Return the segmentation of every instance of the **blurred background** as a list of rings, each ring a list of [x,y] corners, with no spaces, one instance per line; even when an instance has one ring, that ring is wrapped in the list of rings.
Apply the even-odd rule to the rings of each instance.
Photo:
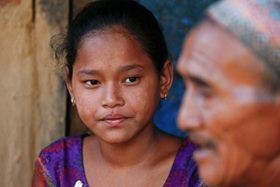
[[[30,186],[34,161],[41,148],[53,141],[63,136],[80,133],[86,130],[77,116],[75,111],[71,106],[61,74],[55,64],[51,50],[49,46],[50,39],[54,34],[65,32],[69,21],[90,0],[0,0],[0,106],[0,186],[7,187]],[[175,64],[185,35],[202,14],[203,10],[210,4],[217,0],[138,0],[155,14],[162,26]],[[161,102],[154,120],[156,125],[165,131],[178,136],[186,136],[176,128],[176,118],[183,92],[185,88],[180,77],[175,72],[175,81],[167,100]]]

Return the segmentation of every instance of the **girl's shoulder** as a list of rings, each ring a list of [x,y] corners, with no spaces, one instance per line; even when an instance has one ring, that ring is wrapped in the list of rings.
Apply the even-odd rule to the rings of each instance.
[[[71,136],[62,138],[55,141],[49,145],[43,148],[36,160],[35,175],[42,176],[47,181],[50,186],[73,186],[77,181],[79,182],[83,181],[85,183],[86,180],[84,174],[82,152],[83,140],[86,135],[79,135],[77,136]]]
[[[66,154],[77,153],[81,151],[82,149],[82,143],[84,136],[85,135],[78,135],[74,136],[70,136],[61,138],[55,141],[44,148],[41,151],[39,155],[41,158],[53,156],[56,157],[60,157]]]
[[[164,186],[164,187],[175,186],[183,186],[194,187],[198,187],[202,186],[202,182],[201,182],[198,174],[198,170],[196,162],[193,160],[192,155],[196,148],[196,147],[188,138],[184,138],[183,142],[177,152],[171,171],[167,180]]]

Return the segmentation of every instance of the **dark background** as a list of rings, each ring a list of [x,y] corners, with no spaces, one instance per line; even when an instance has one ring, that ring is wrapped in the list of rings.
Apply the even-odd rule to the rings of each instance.
[[[170,52],[173,58],[173,62],[176,66],[176,64],[181,48],[183,42],[186,34],[195,23],[201,18],[206,7],[207,7],[217,0],[139,0],[139,2],[145,6],[153,12],[159,21],[163,28]],[[156,125],[163,130],[175,135],[181,136],[185,136],[185,134],[179,130],[178,131],[176,120],[181,101],[184,91],[184,85],[182,80],[175,70],[174,82],[170,92],[167,100],[163,100],[154,119]]]

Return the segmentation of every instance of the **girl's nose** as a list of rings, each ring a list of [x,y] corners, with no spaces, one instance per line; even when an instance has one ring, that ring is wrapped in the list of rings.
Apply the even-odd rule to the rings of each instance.
[[[116,85],[112,83],[110,83],[105,87],[102,99],[102,106],[106,108],[113,108],[119,106],[123,106],[125,102],[124,101],[121,90],[118,85]]]

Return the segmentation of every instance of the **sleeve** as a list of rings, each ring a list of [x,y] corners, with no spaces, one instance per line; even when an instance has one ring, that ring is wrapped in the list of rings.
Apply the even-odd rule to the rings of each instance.
[[[35,166],[32,181],[32,187],[52,187],[54,186],[51,181],[47,174],[48,173],[42,163],[40,157],[39,157],[36,159]]]

